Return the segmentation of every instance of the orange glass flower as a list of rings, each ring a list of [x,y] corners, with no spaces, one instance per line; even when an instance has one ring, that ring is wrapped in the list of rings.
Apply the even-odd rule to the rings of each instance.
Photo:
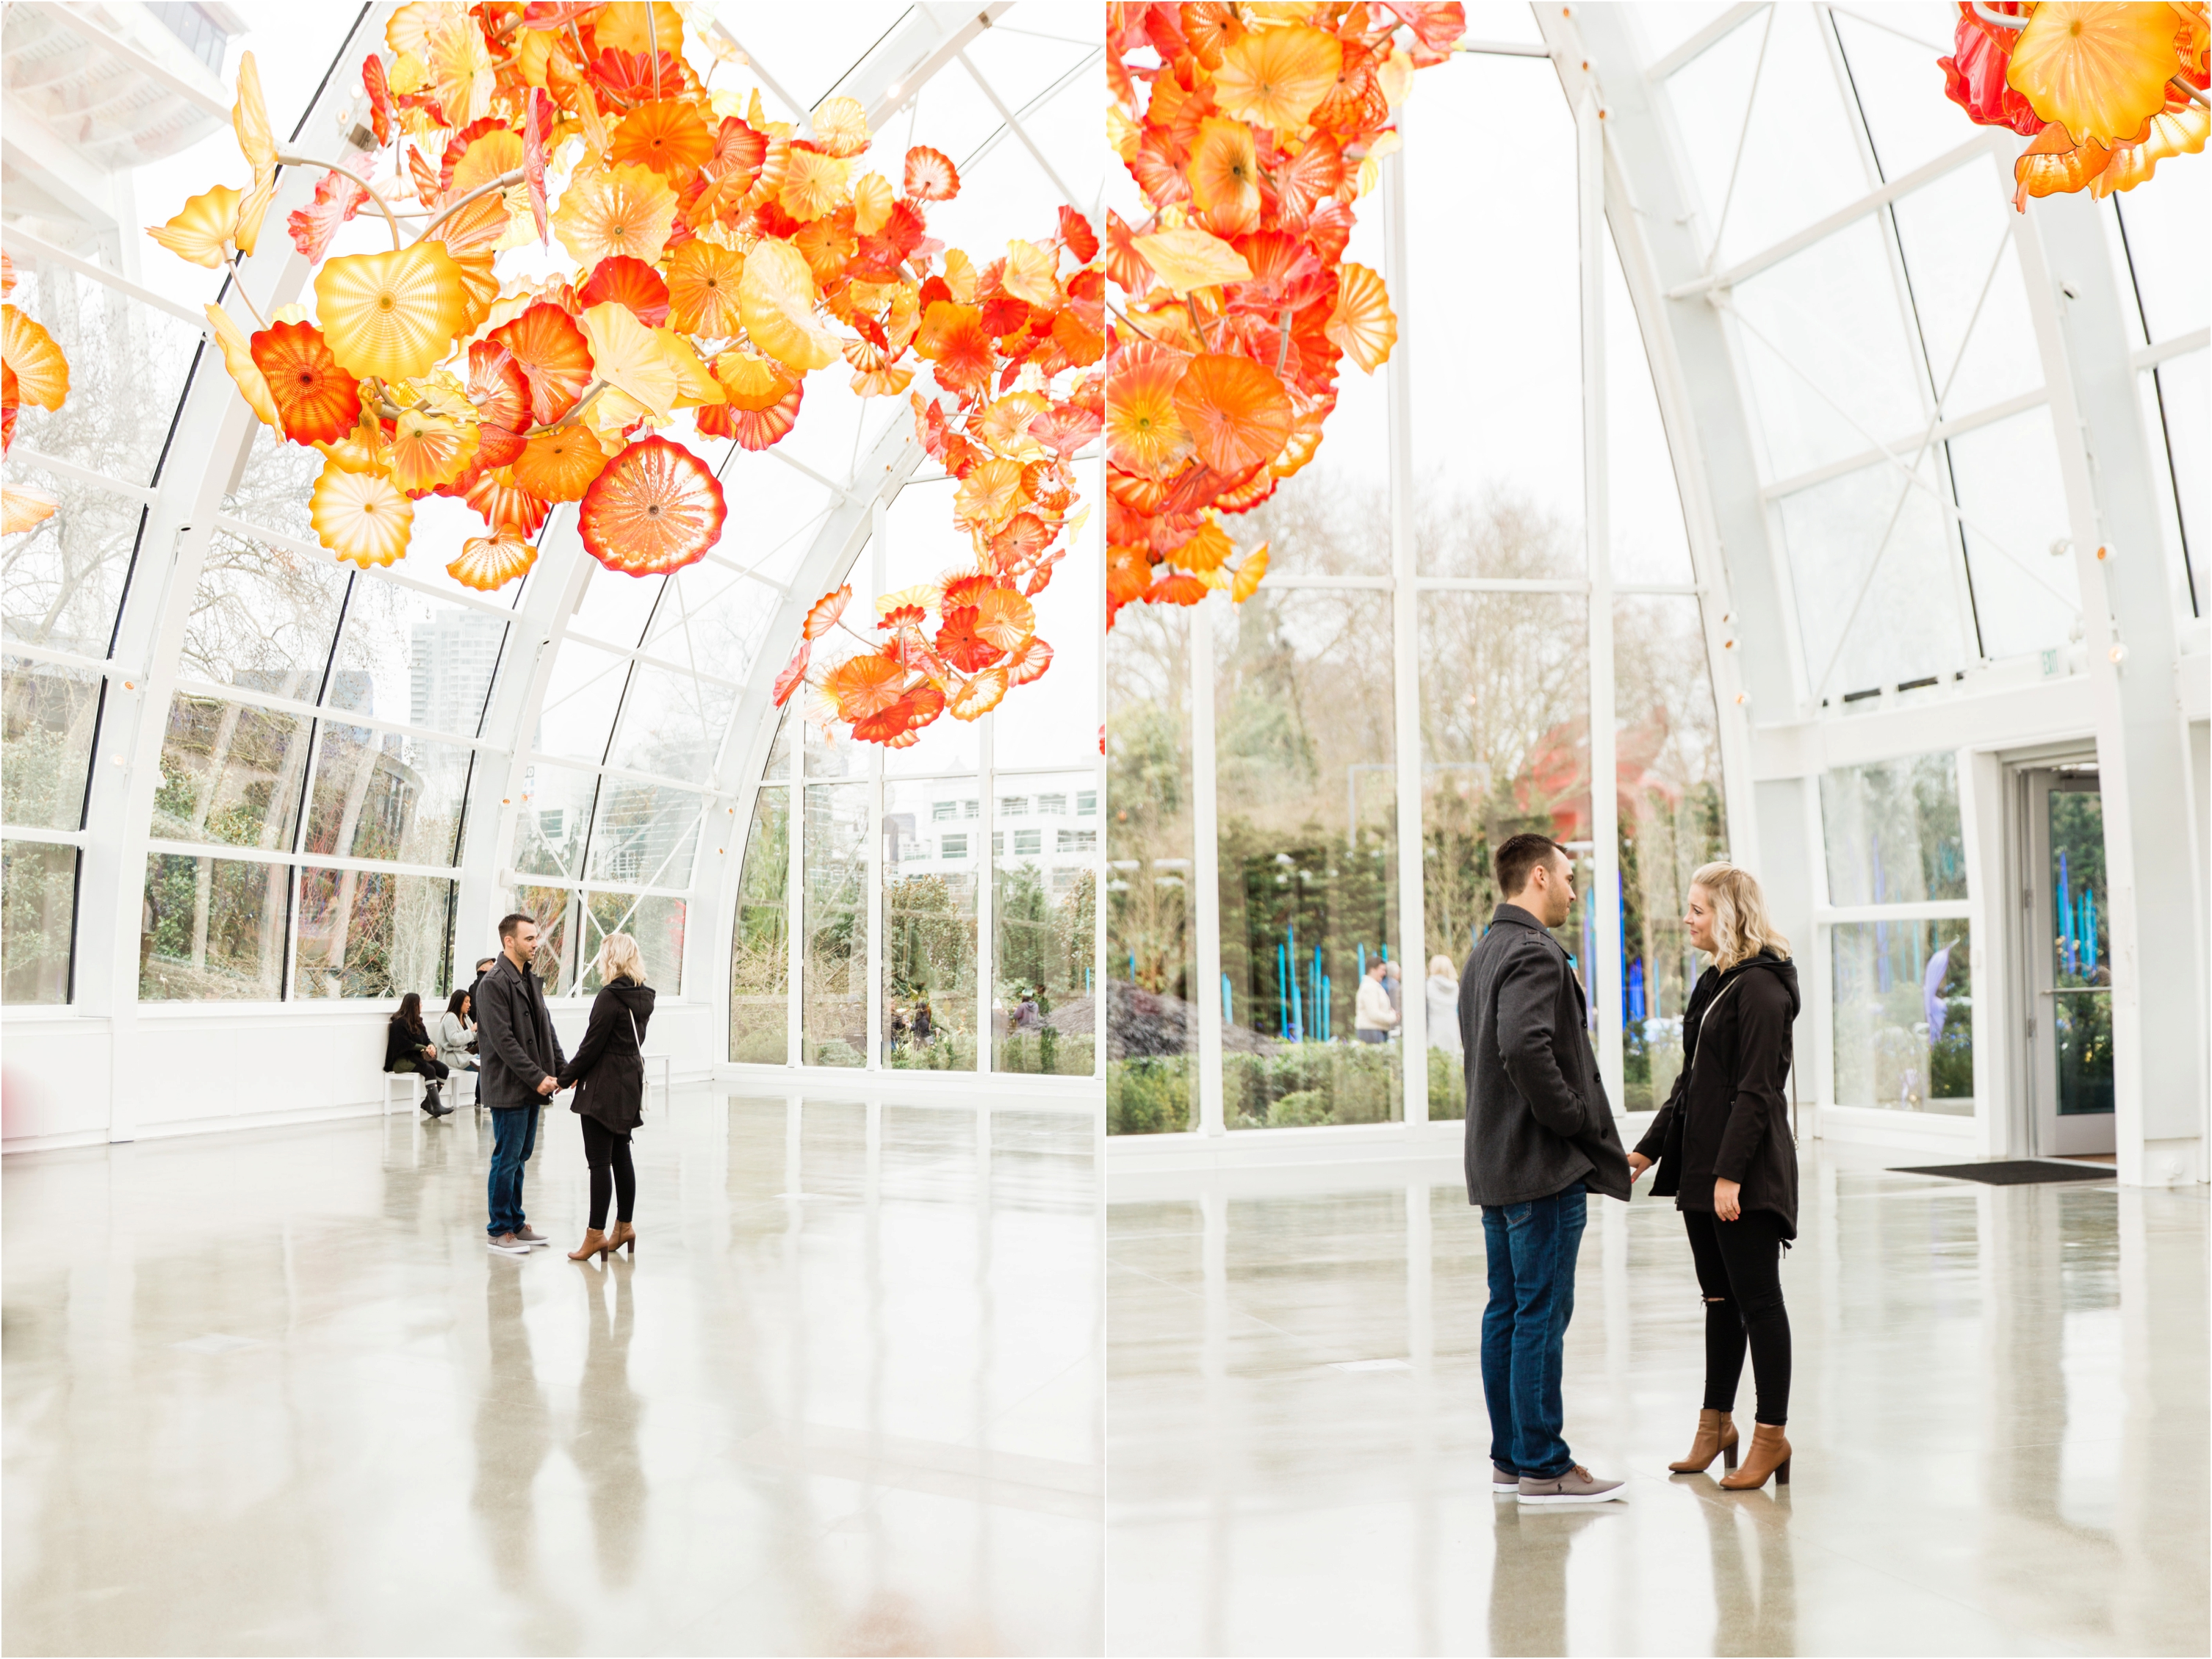
[[[2145,123],[2166,106],[2166,82],[2179,68],[2175,42],[2181,21],[2172,6],[2159,4],[2077,3],[2073,0],[2046,0],[2036,6],[2011,51],[2007,79],[2045,121],[2063,124],[2078,144],[2135,143]]]
[[[977,393],[988,386],[996,362],[992,339],[982,324],[980,307],[938,300],[928,306],[913,345],[916,354],[933,363],[938,384],[957,392]]]
[[[760,452],[770,447],[793,429],[803,399],[805,382],[795,380],[777,401],[761,410],[747,410],[732,403],[701,408],[694,417],[700,431],[708,435],[732,440],[749,452]]]
[[[1173,394],[1176,410],[1192,434],[1199,458],[1218,472],[1232,474],[1273,459],[1285,447],[1292,429],[1292,408],[1287,393],[1275,375],[1248,357],[1223,354],[1204,354],[1193,360]]]
[[[360,419],[361,404],[357,380],[337,364],[319,329],[307,323],[279,323],[251,337],[250,352],[267,386],[286,436],[297,443],[336,442],[352,430]]]
[[[956,167],[942,152],[927,146],[915,146],[908,151],[904,164],[903,180],[905,194],[921,202],[949,201],[957,195],[962,184]]]
[[[184,207],[161,227],[149,227],[149,236],[181,258],[212,269],[221,269],[227,261],[227,247],[237,228],[243,193],[234,188],[219,185],[188,199]]]
[[[626,307],[641,323],[656,329],[668,319],[671,311],[671,289],[656,269],[632,257],[618,255],[600,261],[576,297],[580,307],[586,308],[610,301]]]
[[[582,422],[531,436],[511,468],[516,482],[529,493],[550,502],[580,500],[608,463],[608,457],[592,430]]]
[[[588,343],[582,331],[567,311],[550,302],[538,301],[492,332],[490,338],[507,349],[519,364],[530,389],[532,417],[539,424],[550,424],[562,418],[573,408],[592,380],[593,363]]]
[[[1304,125],[1318,101],[1335,88],[1342,64],[1342,48],[1336,37],[1321,29],[1300,24],[1248,33],[1224,48],[1222,65],[1213,76],[1214,101],[1225,113],[1279,132],[1295,131]]]
[[[879,653],[866,653],[849,658],[830,671],[824,682],[824,690],[835,702],[841,715],[849,721],[881,713],[898,700],[908,678],[908,671],[902,663]]]
[[[1182,465],[1194,448],[1193,436],[1176,408],[1175,392],[1185,372],[1187,359],[1155,348],[1140,352],[1133,347],[1123,351],[1109,369],[1104,431],[1110,464],[1124,471],[1146,477],[1163,477]]]
[[[710,338],[728,338],[737,334],[741,325],[737,294],[744,264],[744,255],[735,250],[696,238],[683,244],[669,257],[667,281],[668,313],[678,330]]]
[[[446,567],[449,574],[462,586],[481,592],[494,592],[525,574],[534,565],[538,553],[535,544],[520,535],[502,529],[491,537],[465,539],[459,556]]]
[[[49,410],[59,410],[67,395],[70,377],[65,357],[44,326],[12,304],[0,306],[0,360],[15,378],[16,400]]]
[[[719,538],[727,513],[722,489],[709,467],[687,449],[656,434],[631,444],[601,471],[583,496],[578,526],[586,550],[607,568],[635,575],[665,574],[698,561]]]
[[[497,533],[509,533],[527,537],[535,535],[550,514],[550,504],[524,489],[515,480],[510,467],[503,466],[484,470],[466,491],[465,499]]]
[[[624,118],[615,135],[611,154],[616,161],[643,164],[679,189],[693,179],[714,150],[714,137],[691,100],[666,98],[643,103]]]
[[[1262,206],[1258,155],[1253,130],[1246,122],[1210,116],[1202,121],[1186,170],[1194,201],[1215,232],[1223,235],[1239,235],[1258,227]]]
[[[1365,372],[1370,374],[1387,360],[1397,339],[1397,326],[1382,278],[1369,267],[1348,262],[1342,267],[1334,308],[1324,331],[1327,337]]]
[[[453,483],[464,474],[475,453],[478,439],[477,427],[428,410],[404,410],[392,428],[389,467],[392,481],[409,495],[420,496]]]

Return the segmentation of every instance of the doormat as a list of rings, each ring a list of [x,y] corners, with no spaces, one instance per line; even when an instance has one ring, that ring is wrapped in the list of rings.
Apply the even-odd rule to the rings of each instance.
[[[2034,1160],[2004,1160],[1936,1166],[1903,1167],[1892,1170],[1895,1173],[1913,1173],[2002,1185],[2117,1179],[2114,1166],[2081,1165]]]

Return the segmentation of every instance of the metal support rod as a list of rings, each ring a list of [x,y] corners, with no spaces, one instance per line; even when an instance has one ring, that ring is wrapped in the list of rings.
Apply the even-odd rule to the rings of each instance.
[[[1225,1130],[1220,952],[1213,645],[1210,610],[1203,604],[1188,611],[1193,779],[1193,861],[1188,888],[1195,907],[1197,985],[1191,990],[1199,1015],[1198,1077],[1200,1133],[1220,1136]]]
[[[1410,1134],[1418,1134],[1428,1119],[1423,786],[1419,629],[1411,394],[1411,303],[1406,156],[1402,151],[1384,160],[1382,183],[1389,289],[1401,332],[1387,374],[1389,523],[1394,589],[1392,596],[1395,714],[1394,771],[1395,854],[1401,1014],[1400,1035],[1403,1116]],[[1356,842],[1356,817],[1346,832]]]

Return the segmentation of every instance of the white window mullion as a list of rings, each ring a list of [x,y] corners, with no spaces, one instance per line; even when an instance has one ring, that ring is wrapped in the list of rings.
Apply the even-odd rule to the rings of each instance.
[[[1411,1133],[1419,1134],[1428,1118],[1422,742],[1419,670],[1419,623],[1412,449],[1410,297],[1406,164],[1402,153],[1385,160],[1383,202],[1387,280],[1399,322],[1400,337],[1387,369],[1389,524],[1393,580],[1395,824],[1401,995],[1400,1054],[1403,1120]],[[1356,814],[1346,831],[1357,835]]]

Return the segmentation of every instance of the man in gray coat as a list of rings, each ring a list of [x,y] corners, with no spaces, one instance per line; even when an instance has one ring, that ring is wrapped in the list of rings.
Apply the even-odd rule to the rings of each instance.
[[[498,1253],[520,1256],[550,1240],[528,1227],[522,1204],[525,1165],[533,1149],[541,1104],[557,1089],[557,1075],[565,1062],[539,981],[531,969],[538,946],[538,927],[530,916],[513,913],[499,924],[502,954],[478,981],[478,1101],[493,1113],[494,1146],[488,1180],[488,1248]]]
[[[1492,861],[1504,900],[1465,967],[1458,1004],[1467,1082],[1465,1165],[1470,1202],[1482,1206],[1489,1291],[1481,1336],[1481,1370],[1492,1431],[1493,1491],[1532,1505],[1593,1504],[1626,1496],[1621,1482],[1597,1480],[1575,1462],[1563,1437],[1561,1379],[1565,1331],[1572,1316],[1576,1269],[1589,1190],[1626,1201],[1632,1193],[1627,1163],[1586,1031],[1587,1004],[1570,957],[1547,930],[1566,923],[1574,901],[1571,860],[1551,837],[1523,833],[1504,842]]]

